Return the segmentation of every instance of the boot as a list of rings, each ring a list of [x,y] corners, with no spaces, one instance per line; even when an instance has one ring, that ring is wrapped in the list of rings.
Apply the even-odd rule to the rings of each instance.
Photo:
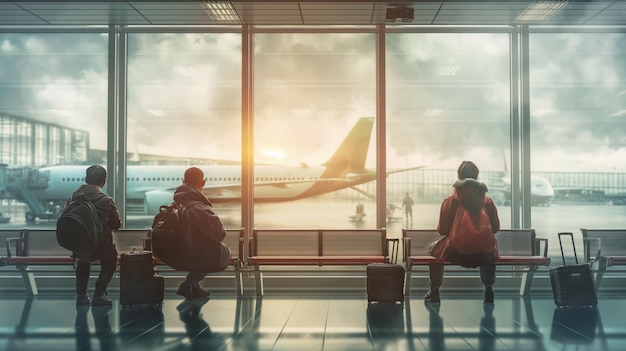
[[[484,303],[491,304],[495,303],[494,302],[494,294],[493,290],[491,286],[486,286],[484,292]]]
[[[440,297],[439,290],[436,288],[430,288],[424,298],[424,301],[428,303],[439,303],[440,301]]]

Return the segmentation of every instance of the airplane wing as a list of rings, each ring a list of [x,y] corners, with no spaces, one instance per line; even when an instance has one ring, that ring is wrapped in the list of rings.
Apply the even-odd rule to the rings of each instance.
[[[393,170],[387,171],[387,176],[390,176],[388,175],[393,174],[405,172],[413,170],[416,170],[427,167],[425,166],[414,166],[416,167],[405,168]]]

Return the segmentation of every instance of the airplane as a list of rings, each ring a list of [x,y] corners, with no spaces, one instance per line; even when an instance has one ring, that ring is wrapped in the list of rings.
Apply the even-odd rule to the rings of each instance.
[[[535,175],[530,175],[530,187],[531,205],[536,206],[548,206],[554,195],[554,190],[550,182],[546,179]],[[505,159],[504,166],[504,176],[501,180],[502,184],[502,188],[489,186],[489,190],[502,192],[505,202],[510,204],[511,200],[511,175]]]
[[[376,180],[376,170],[365,169],[365,164],[374,122],[373,116],[360,118],[329,160],[320,166],[311,166],[304,164],[291,166],[279,165],[254,165],[254,202],[280,202],[297,200],[328,193]],[[142,202],[146,214],[157,214],[160,205],[172,203],[173,192],[181,184],[184,172],[190,165],[128,165],[127,169],[126,198],[128,203]],[[64,205],[73,191],[83,184],[86,166],[68,165],[61,165],[41,168],[37,170],[37,187],[31,190],[40,200]],[[214,203],[236,202],[241,200],[241,165],[223,165],[196,166],[202,169],[207,179],[202,192]],[[390,171],[386,174],[402,172],[420,168],[421,166]],[[32,221],[36,215],[29,213],[26,219]]]

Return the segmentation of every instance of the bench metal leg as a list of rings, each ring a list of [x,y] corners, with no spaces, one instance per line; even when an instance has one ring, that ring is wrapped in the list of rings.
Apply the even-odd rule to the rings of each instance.
[[[410,296],[411,288],[411,280],[412,272],[410,267],[406,269],[405,276],[405,293],[404,291],[405,296]]]
[[[596,295],[599,291],[599,288],[601,284],[605,272],[606,272],[608,263],[606,258],[600,258],[598,261],[598,270],[595,274],[595,287]]]
[[[254,273],[255,277],[255,283],[256,295],[259,296],[263,296],[264,291],[263,282],[263,278],[262,273],[259,269],[258,267],[257,267]]]
[[[534,268],[530,268],[530,269],[522,274],[522,277],[520,286],[520,290],[519,294],[522,296],[528,296],[531,288],[532,282],[534,275]]]
[[[34,276],[33,272],[32,272],[27,269],[21,269],[21,272],[25,287],[27,292],[29,296],[34,296],[38,295],[38,290]]]
[[[243,294],[243,289],[242,272],[238,270],[235,273],[235,282],[237,294],[237,296],[242,296]]]

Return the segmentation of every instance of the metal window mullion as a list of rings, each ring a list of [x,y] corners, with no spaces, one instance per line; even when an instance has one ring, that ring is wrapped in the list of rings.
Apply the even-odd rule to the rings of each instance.
[[[531,172],[530,157],[531,150],[530,147],[530,118],[529,65],[529,32],[528,25],[521,26],[520,47],[520,64],[521,100],[520,138],[521,176],[521,192],[522,206],[521,211],[522,228],[531,228],[531,206],[532,202],[531,195],[531,183],[530,176]]]
[[[376,132],[376,167],[378,171],[376,172],[377,224],[377,228],[384,228],[386,225],[386,202],[387,197],[386,190],[386,183],[387,179],[386,174],[386,65],[385,55],[386,47],[386,34],[384,25],[378,25],[376,35],[376,114],[375,118]]]

